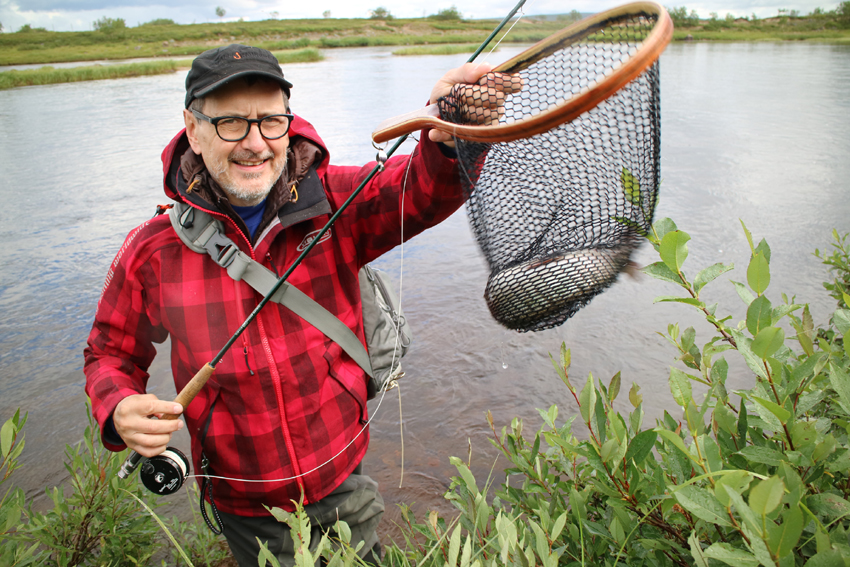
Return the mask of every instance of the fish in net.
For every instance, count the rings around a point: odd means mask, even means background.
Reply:
[[[470,225],[491,272],[483,294],[493,317],[505,327],[519,331],[537,331],[561,325],[616,280],[651,227],[660,181],[660,100],[658,55],[672,33],[672,24],[660,46],[656,37],[660,19],[670,17],[657,5],[638,3],[603,13],[571,27],[559,38],[546,40],[496,69],[485,81],[521,80],[521,88],[515,88],[488,111],[458,90],[438,101],[440,120],[457,126],[456,144]],[[492,139],[493,128],[515,132],[502,141],[475,141],[460,131],[463,127],[482,130]],[[648,43],[653,43],[653,53],[647,56]]]

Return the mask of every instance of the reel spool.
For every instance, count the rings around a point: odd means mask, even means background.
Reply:
[[[158,495],[169,495],[178,491],[189,476],[190,466],[188,458],[176,448],[168,447],[163,453],[154,457],[147,459],[142,466],[139,474],[142,482],[147,489]]]

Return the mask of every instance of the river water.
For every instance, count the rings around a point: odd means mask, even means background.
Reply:
[[[153,214],[156,204],[163,202],[159,153],[180,126],[185,71],[171,75],[14,89],[0,92],[0,189],[4,203],[0,213],[0,419],[5,420],[19,407],[29,413],[23,467],[12,480],[34,498],[66,476],[62,462],[64,445],[80,440],[85,424],[82,353],[106,270],[127,232]],[[766,238],[773,249],[770,300],[780,302],[780,291],[810,303],[816,322],[824,324],[833,304],[820,287],[827,273],[812,251],[829,247],[832,229],[850,230],[850,47],[805,44],[693,44],[672,44],[662,57],[662,186],[657,218],[668,216],[692,236],[687,274],[717,262],[735,262],[736,270],[705,290],[704,296],[740,321],[746,311],[727,280],[744,281],[749,250],[738,218],[744,221],[756,239]],[[548,353],[557,353],[563,341],[572,349],[574,379],[583,383],[589,372],[607,382],[615,372],[622,372],[624,393],[633,381],[642,387],[648,419],[674,408],[666,381],[675,353],[659,334],[671,323],[697,327],[699,345],[710,339],[710,328],[684,305],[652,303],[654,297],[676,293],[676,287],[649,278],[623,279],[558,329],[523,335],[503,329],[490,318],[482,296],[487,274],[462,212],[377,261],[402,284],[403,306],[415,332],[414,347],[406,358],[400,410],[397,389],[387,394],[372,423],[372,446],[366,460],[367,469],[381,484],[389,509],[384,528],[391,534],[396,502],[416,503],[418,513],[431,508],[450,511],[441,497],[453,471],[447,457],[472,455],[473,472],[483,481],[496,459],[484,413],[491,409],[498,428],[521,416],[529,432],[541,424],[536,409],[558,404],[563,418],[576,412],[571,396],[552,370]],[[394,57],[388,48],[325,51],[324,62],[286,66],[285,75],[294,83],[292,109],[316,125],[337,164],[359,164],[374,158],[369,133],[382,119],[420,107],[442,72],[465,61],[465,56]],[[152,368],[151,391],[166,399],[174,396],[167,363],[167,344]],[[519,51],[513,45],[486,57],[496,64]],[[651,248],[644,246],[635,259],[643,265],[655,261]],[[178,436],[174,444],[185,449],[187,440]],[[748,383],[745,370],[734,379]],[[620,410],[630,408],[622,395]]]

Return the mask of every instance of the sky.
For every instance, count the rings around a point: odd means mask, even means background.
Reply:
[[[455,6],[465,18],[501,18],[515,6],[517,0],[314,0],[297,2],[278,0],[0,0],[0,21],[4,32],[16,31],[26,24],[54,31],[73,31],[90,30],[94,21],[103,17],[123,18],[129,27],[160,18],[167,18],[181,24],[202,23],[222,20],[216,14],[216,7],[221,6],[225,11],[224,21],[300,18],[321,18],[327,10],[333,18],[347,18],[368,17],[372,8],[385,7],[396,17],[422,17]],[[694,10],[702,17],[708,17],[712,11],[723,17],[728,13],[738,16],[749,16],[753,14],[760,18],[777,15],[779,9],[798,10],[803,16],[818,7],[832,11],[839,3],[832,0],[673,0],[664,4],[672,7],[685,6],[689,11]],[[522,12],[528,15],[567,13],[574,10],[584,13],[594,13],[625,3],[627,0],[527,0]]]

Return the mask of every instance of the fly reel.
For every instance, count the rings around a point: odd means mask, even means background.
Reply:
[[[176,448],[168,447],[163,453],[148,459],[143,463],[139,474],[142,482],[147,489],[158,495],[169,495],[178,491],[189,476],[190,466],[188,458]]]

